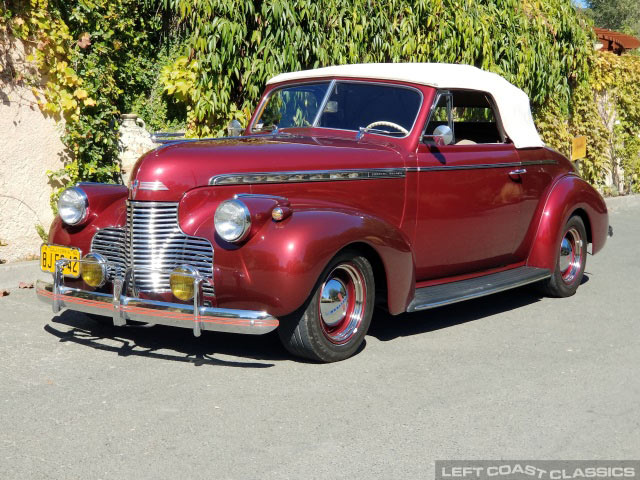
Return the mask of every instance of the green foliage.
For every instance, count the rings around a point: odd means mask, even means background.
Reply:
[[[602,188],[606,172],[615,172],[618,165],[627,173],[618,181],[620,190],[638,190],[639,159],[640,57],[618,57],[595,55],[592,46],[594,40],[589,21],[573,9],[570,0],[362,0],[143,0],[0,0],[0,28],[24,40],[31,48],[40,76],[21,75],[34,86],[41,110],[64,121],[62,138],[70,153],[63,170],[48,173],[57,189],[82,180],[118,182],[117,117],[131,111],[140,114],[152,130],[178,130],[186,127],[190,136],[214,136],[223,134],[230,119],[239,119],[245,126],[267,80],[278,73],[337,64],[375,62],[443,62],[472,64],[503,76],[529,93],[539,130],[546,142],[568,155],[573,136],[588,136],[588,156],[578,164],[585,179]],[[593,12],[602,11],[606,5],[636,5],[630,0],[590,1]]]
[[[526,91],[536,106],[543,106],[549,98],[554,98],[563,112],[568,110],[572,89],[586,79],[592,43],[584,20],[577,15],[569,0],[390,0],[383,2],[364,0],[274,0],[267,2],[256,0],[237,2],[233,0],[166,0],[166,6],[176,13],[187,35],[183,55],[162,73],[166,91],[186,103],[188,110],[188,129],[198,135],[219,135],[232,117],[246,122],[268,78],[282,72],[344,63],[429,61],[471,64],[499,73]]]
[[[583,177],[588,181],[602,190],[606,190],[605,177],[611,173],[614,185],[613,193],[640,192],[640,57],[632,56],[618,56],[604,51],[593,56],[589,82],[576,89],[572,99],[570,116],[563,115],[560,109],[552,100],[537,113],[537,125],[544,141],[566,155],[570,155],[571,141],[574,136],[587,136],[587,157],[579,161],[578,166]],[[622,177],[618,174],[620,169],[623,173]]]
[[[148,91],[142,91],[134,98],[129,112],[136,113],[145,120],[147,129],[151,131],[177,131],[184,130],[186,123],[186,108],[185,103],[174,96],[169,96],[165,90],[165,84],[162,73],[168,65],[172,65],[176,58],[175,52],[180,51],[175,41],[168,44],[161,52],[149,71],[153,80]]]
[[[599,54],[592,82],[595,99],[602,123],[607,126],[607,140],[609,148],[609,159],[615,185],[621,193],[636,192],[640,191],[640,57],[627,55],[619,56],[608,53]],[[624,173],[622,178],[619,177],[616,167],[620,167]]]
[[[119,180],[117,121],[119,114],[129,111],[136,99],[148,92],[155,81],[154,73],[155,59],[158,55],[163,23],[163,18],[152,5],[147,6],[135,0],[76,0],[65,2],[43,0],[10,1],[2,15],[4,27],[34,49],[30,59],[36,63],[44,85],[33,79],[34,93],[43,92],[39,97],[39,105],[43,111],[63,121],[64,130],[62,136],[68,155],[63,169],[48,173],[53,184],[57,187],[52,196],[52,205],[60,192],[66,185],[85,180],[92,181],[115,182]]]
[[[37,233],[44,243],[48,243],[48,234],[44,227],[40,224],[39,223],[34,225]]]

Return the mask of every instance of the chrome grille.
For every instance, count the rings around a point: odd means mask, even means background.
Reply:
[[[106,258],[110,265],[108,273],[109,280],[112,281],[116,272],[118,276],[123,276],[128,264],[126,250],[126,233],[124,228],[120,227],[109,227],[101,229],[94,235],[91,246],[91,251],[102,255]],[[110,266],[115,265],[115,269]]]
[[[133,266],[135,285],[141,293],[169,291],[169,272],[180,265],[187,264],[193,266],[206,278],[213,278],[213,247],[207,239],[185,235],[180,229],[178,223],[178,203],[140,202],[127,202],[127,226],[123,228],[108,228],[100,230],[94,237],[91,250],[103,255],[120,269],[122,264]],[[214,295],[213,287],[207,283],[203,283],[203,291],[204,295]]]

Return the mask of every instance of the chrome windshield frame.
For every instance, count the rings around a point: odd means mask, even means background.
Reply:
[[[378,135],[388,138],[401,139],[405,139],[411,135],[415,127],[424,103],[424,94],[419,88],[410,85],[391,83],[382,81],[349,79],[326,79],[329,83],[327,90],[325,94],[311,126],[307,127],[283,127],[286,128],[316,128],[330,130],[345,131],[357,133],[359,130],[338,128],[331,128],[319,126],[318,124],[336,84],[341,83],[379,85],[390,87],[409,89],[418,93],[420,99],[412,125],[407,135],[400,136],[372,131],[365,133],[369,134]],[[261,131],[254,131],[254,126],[258,121],[268,101],[273,93],[284,88],[288,88],[303,85],[325,83],[324,79],[315,79],[312,81],[308,81],[292,83],[276,87],[262,100],[258,107],[260,114],[256,116],[254,120],[249,127],[249,132],[253,135],[261,133]]]

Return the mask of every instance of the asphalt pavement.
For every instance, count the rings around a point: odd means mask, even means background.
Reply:
[[[0,266],[0,284],[11,293],[0,299],[0,479],[330,479],[353,478],[415,479],[433,478],[435,459],[639,459],[640,451],[640,196],[608,200],[615,234],[600,254],[588,257],[586,278],[575,296],[567,299],[542,298],[528,287],[434,310],[395,317],[375,316],[364,350],[348,361],[326,365],[303,362],[289,356],[273,334],[257,337],[207,332],[195,339],[189,330],[166,328],[117,328],[96,323],[81,314],[67,311],[55,317],[48,306],[37,301],[33,289],[17,289],[17,282],[37,275],[37,263]]]

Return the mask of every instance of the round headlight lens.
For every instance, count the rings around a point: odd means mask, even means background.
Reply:
[[[64,191],[61,195],[58,201],[58,211],[63,222],[69,225],[76,225],[86,218],[88,202],[87,195],[79,188],[73,187]]]
[[[218,207],[215,213],[214,222],[216,231],[221,238],[228,242],[238,242],[245,238],[249,231],[251,223],[250,214],[248,209],[242,201],[235,199],[223,201]]]

